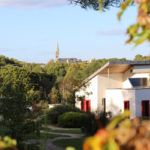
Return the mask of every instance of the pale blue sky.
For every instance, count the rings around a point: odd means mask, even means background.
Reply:
[[[31,3],[33,4],[27,3],[32,1],[35,2],[35,0],[26,0],[26,2],[17,4],[16,0],[8,0],[4,4],[4,0],[0,0],[0,53],[6,56],[15,58],[23,61],[43,63],[47,63],[49,59],[53,59],[55,56],[55,52],[57,41],[59,42],[60,52],[60,57],[74,57],[79,58],[84,60],[96,58],[122,57],[133,58],[137,54],[150,55],[150,45],[146,44],[139,46],[141,47],[134,48],[130,45],[125,45],[125,41],[127,37],[125,33],[127,26],[135,21],[136,11],[136,7],[131,7],[125,14],[120,22],[117,20],[116,16],[118,9],[114,8],[102,13],[91,10],[84,10],[77,6],[69,5],[65,2],[67,0],[44,0],[45,3],[39,4]],[[43,0],[38,0],[39,2]]]

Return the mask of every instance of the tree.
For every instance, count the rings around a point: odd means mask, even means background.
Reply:
[[[139,45],[147,41],[150,42],[150,1],[148,0],[127,0],[123,2],[122,1],[121,9],[119,13],[118,14],[118,18],[120,19],[125,10],[129,7],[132,2],[134,1],[137,6],[138,10],[137,15],[137,22],[134,24],[128,27],[127,32],[127,33],[129,37],[129,40],[128,38],[127,43],[131,43],[135,44],[135,46]]]
[[[21,138],[20,135],[23,131],[22,130],[23,125],[25,124],[26,120],[29,116],[27,115],[28,113],[28,108],[27,110],[28,102],[28,98],[29,100],[27,93],[28,90],[31,89],[29,82],[30,80],[28,74],[25,70],[18,67],[8,65],[6,66],[1,68],[0,71],[0,81],[1,79],[0,88],[0,113],[3,117],[3,124],[7,127],[12,131],[16,139]]]
[[[134,59],[136,61],[150,61],[150,56],[145,56],[138,54],[137,54]]]
[[[6,66],[0,68],[0,115],[4,118],[1,121],[3,125],[10,129],[11,133],[12,136],[18,140],[22,140],[25,135],[36,130],[39,126],[36,126],[36,125],[38,121],[35,117],[34,113],[30,111],[29,106],[31,106],[32,95],[31,92],[34,93],[34,87],[32,83],[31,82],[30,73],[24,69],[20,67],[10,65],[6,65]]]
[[[113,6],[114,7],[115,6],[116,7],[120,6],[120,5],[122,1],[123,0],[69,0],[71,3],[78,4],[83,8],[89,8],[87,7],[92,8],[95,10],[99,10],[100,6],[104,7],[103,8],[103,9],[107,9]]]
[[[45,71],[43,67],[39,64],[31,63],[33,64],[29,63],[23,63],[23,68],[30,72],[40,73],[44,73]]]
[[[61,101],[61,97],[58,87],[54,86],[51,91],[50,94],[50,102],[53,104],[60,103]]]
[[[75,97],[75,92],[79,87],[85,76],[84,75],[84,64],[82,63],[78,63],[74,64],[75,63],[71,64],[70,65],[65,76],[60,85],[60,89],[62,94],[63,101],[69,102],[70,103],[74,103],[75,98],[74,95]]]
[[[22,66],[20,62],[14,59],[10,59],[2,55],[0,55],[0,66],[11,65],[16,66],[20,66],[21,67]]]
[[[47,64],[45,67],[45,69],[47,74],[51,74],[57,77],[56,82],[58,83],[63,79],[66,74],[66,71],[68,67],[68,64],[67,63],[54,62]]]

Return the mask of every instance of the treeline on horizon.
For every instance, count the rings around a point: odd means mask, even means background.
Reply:
[[[94,59],[92,61],[88,62],[85,61],[76,63],[68,63],[52,62],[52,61],[45,65],[38,64],[34,63],[28,63],[19,61],[15,59],[9,58],[4,56],[0,56],[0,85],[1,83],[0,90],[0,94],[3,95],[3,92],[7,93],[8,95],[13,94],[11,95],[21,92],[23,92],[26,98],[30,104],[36,102],[42,101],[46,101],[49,103],[74,103],[74,99],[75,92],[79,87],[82,81],[94,72],[99,68],[109,61],[127,61],[127,59],[126,58]],[[139,61],[146,60],[150,60],[150,56],[143,56],[139,54],[135,56],[134,60]],[[12,89],[15,87],[17,89]],[[22,90],[24,91],[19,91]]]

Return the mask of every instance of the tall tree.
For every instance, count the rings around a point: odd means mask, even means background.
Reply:
[[[58,88],[59,87],[54,86],[51,91],[50,94],[50,100],[51,104],[54,104],[62,102],[61,101],[61,97],[60,92]]]
[[[21,68],[8,65],[6,66],[1,68],[0,71],[0,113],[2,117],[3,115],[3,124],[7,127],[13,131],[13,135],[18,139],[19,138],[20,139],[21,138],[20,136],[23,131],[23,127],[29,117],[28,115],[27,115],[29,111],[28,110],[29,98],[26,92],[32,88],[29,82],[30,80],[28,74],[28,72]]]
[[[75,64],[70,64],[70,65],[64,78],[61,83],[60,88],[62,94],[63,100],[67,102],[74,103],[74,101],[75,97],[74,99],[75,92],[78,88],[83,80],[85,76],[84,75],[84,64],[82,63],[79,63]]]

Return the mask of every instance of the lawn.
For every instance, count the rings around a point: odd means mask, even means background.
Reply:
[[[68,140],[64,139],[55,141],[52,143],[60,147],[65,148],[68,146],[75,147],[76,149],[77,150],[82,150],[82,146],[84,139],[85,138],[82,138],[78,139],[66,139]]]
[[[0,126],[0,135],[3,136],[7,133],[8,133],[9,129],[3,126]]]

